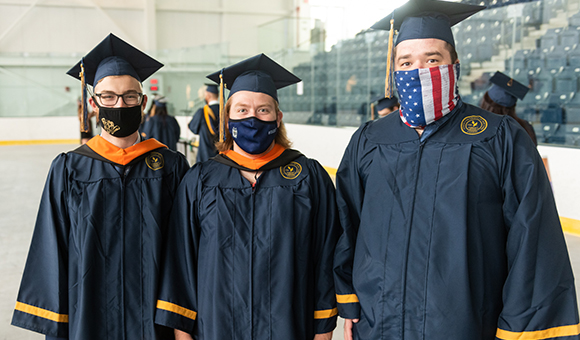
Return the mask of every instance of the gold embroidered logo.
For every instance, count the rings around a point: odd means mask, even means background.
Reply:
[[[486,130],[487,126],[487,121],[483,117],[479,116],[468,116],[463,119],[461,123],[461,129],[463,133],[470,135],[476,135],[481,133]]]
[[[120,130],[120,127],[115,125],[112,121],[106,120],[105,118],[101,118],[102,126],[103,124],[103,129],[112,135],[119,130]]]
[[[291,180],[297,178],[300,174],[302,170],[302,166],[298,163],[293,161],[286,165],[282,167],[280,167],[280,172],[283,177]]]
[[[162,155],[157,152],[153,152],[147,156],[145,160],[146,163],[149,168],[155,171],[160,169],[164,167],[164,159]]]

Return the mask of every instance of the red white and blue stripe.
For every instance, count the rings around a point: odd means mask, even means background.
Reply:
[[[457,105],[459,98],[458,88],[459,64],[451,64],[429,68],[425,68],[406,71],[399,71],[395,72],[395,81],[400,100],[400,116],[403,122],[407,125],[414,128],[422,128],[450,113]]]

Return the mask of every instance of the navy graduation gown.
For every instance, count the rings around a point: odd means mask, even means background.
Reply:
[[[140,130],[143,138],[153,138],[166,145],[170,149],[176,151],[178,142],[180,137],[180,127],[177,121],[173,116],[167,115],[155,115],[157,116],[148,117]]]
[[[579,326],[574,280],[550,185],[541,159],[527,133],[510,117],[496,115],[464,103],[453,111],[436,131],[422,141],[414,130],[404,125],[398,115],[390,115],[361,127],[353,136],[337,171],[337,200],[343,232],[336,250],[335,271],[338,307],[341,317],[361,319],[354,327],[355,338],[369,340],[389,339],[468,340],[515,339],[578,339]]]
[[[176,189],[188,166],[183,155],[169,150],[155,140],[148,140],[131,147],[139,149],[143,145],[151,146],[144,150],[137,150],[138,156],[124,166],[117,163],[123,160],[122,150],[103,143],[96,145],[105,147],[94,150],[85,145],[72,152],[60,154],[52,163],[42,197],[32,240],[12,321],[13,325],[56,337],[81,340],[154,339],[173,339],[172,330],[157,326],[153,323],[161,251],[169,214]],[[114,156],[104,149],[108,148],[119,152]]]
[[[219,110],[219,104],[215,104],[208,107],[214,112],[215,119],[209,116],[207,122],[204,113],[204,107],[197,110],[189,124],[189,129],[195,134],[199,135],[199,144],[196,158],[196,162],[203,162],[217,155],[218,151],[215,147],[216,137],[219,132],[218,128]],[[208,121],[214,133],[212,134],[208,126]]]
[[[312,339],[316,333],[330,332],[335,328],[337,315],[332,269],[334,248],[340,234],[335,198],[335,189],[326,171],[315,161],[301,155],[285,165],[264,171],[253,188],[249,181],[243,178],[237,168],[218,162],[219,156],[206,162],[195,164],[187,173],[179,188],[172,214],[156,315],[157,323],[191,333],[199,340],[248,339],[270,339],[281,340]]]

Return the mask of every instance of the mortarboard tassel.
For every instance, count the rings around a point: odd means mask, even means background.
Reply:
[[[82,99],[81,107],[82,111],[80,129],[81,132],[89,132],[88,119],[88,111],[86,103],[87,99],[86,86],[85,79],[84,58],[80,62],[81,71],[79,75],[81,79],[81,101]]]
[[[223,142],[225,138],[224,137],[225,123],[224,102],[224,93],[223,72],[223,68],[222,71],[219,76],[220,80],[219,101],[219,142]]]
[[[375,114],[374,116],[375,110],[375,104],[373,103],[372,102],[370,106],[371,110],[371,120],[374,120],[375,118]]]
[[[392,76],[393,66],[393,50],[394,28],[394,18],[390,19],[390,28],[388,44],[387,59],[386,77],[385,82],[385,98],[392,98],[393,84]],[[394,13],[393,16],[394,17]]]

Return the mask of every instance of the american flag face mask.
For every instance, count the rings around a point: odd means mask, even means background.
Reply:
[[[458,81],[460,67],[458,63],[454,64],[404,71],[397,71],[394,73],[395,77],[395,81],[400,100],[400,116],[402,121],[410,127],[417,128],[423,128],[433,122],[441,118],[453,110],[456,106],[459,99],[458,86]]]

